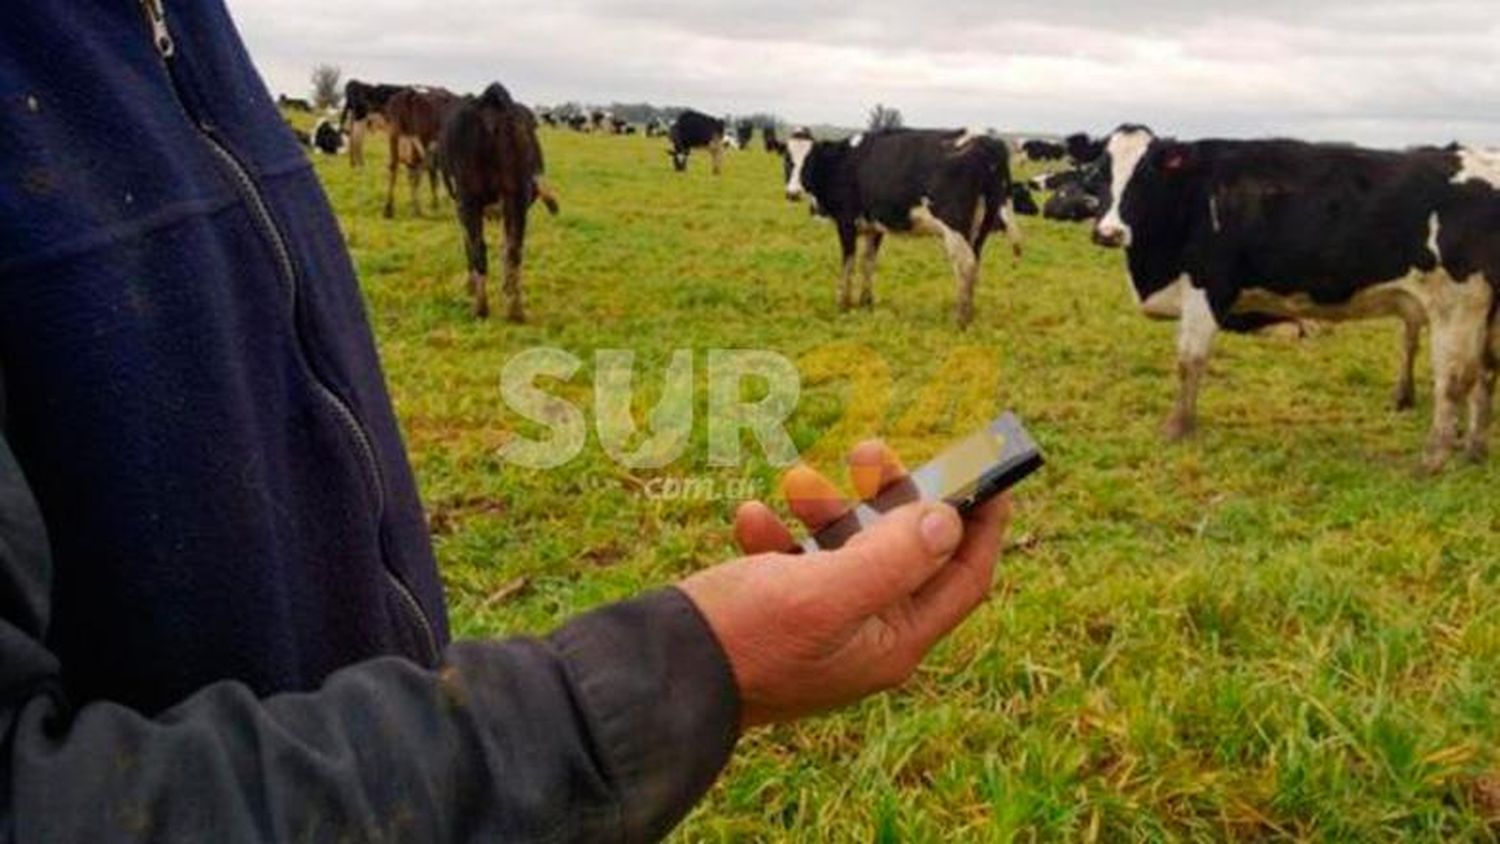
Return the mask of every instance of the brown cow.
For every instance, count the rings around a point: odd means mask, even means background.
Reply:
[[[394,217],[394,193],[398,170],[403,163],[408,170],[414,214],[421,217],[422,211],[419,196],[419,187],[423,168],[427,168],[435,209],[438,202],[437,183],[437,163],[434,158],[444,119],[460,99],[451,92],[440,88],[414,88],[400,91],[391,97],[383,110],[389,127],[390,154],[388,192],[384,213],[386,218]]]
[[[465,233],[470,274],[469,287],[475,298],[476,315],[482,319],[489,315],[487,288],[488,263],[483,228],[487,208],[498,207],[505,234],[504,291],[508,301],[508,319],[517,323],[525,321],[520,275],[528,211],[539,197],[553,215],[559,211],[557,201],[543,181],[544,160],[537,134],[537,120],[530,110],[513,100],[505,88],[498,83],[490,85],[480,97],[465,97],[453,111],[442,132],[439,157],[446,186],[456,202],[459,219]]]

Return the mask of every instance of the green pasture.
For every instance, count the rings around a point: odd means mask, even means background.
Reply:
[[[863,437],[889,437],[914,465],[1002,408],[1018,410],[1048,451],[1050,468],[1017,492],[1017,519],[991,601],[939,651],[909,687],[834,717],[746,736],[722,780],[676,835],[682,841],[1492,840],[1500,829],[1500,471],[1458,463],[1436,479],[1415,472],[1432,405],[1429,385],[1413,414],[1388,409],[1398,361],[1396,323],[1343,325],[1304,341],[1227,337],[1219,343],[1202,403],[1203,432],[1185,445],[1165,446],[1156,432],[1174,393],[1173,327],[1137,315],[1119,256],[1092,247],[1085,228],[1028,220],[1022,260],[997,240],[985,258],[973,329],[954,329],[952,278],[937,241],[887,241],[872,312],[837,312],[837,242],[829,226],[782,199],[780,161],[758,149],[729,154],[720,179],[696,155],[686,175],[672,173],[661,141],[543,131],[550,177],[563,203],[559,218],[534,210],[524,276],[531,323],[476,322],[465,293],[463,249],[451,202],[414,219],[402,185],[394,222],[382,219],[385,156],[377,143],[366,171],[326,157],[317,162],[358,268],[424,496],[459,636],[542,634],[576,613],[674,580],[733,555],[728,528],[735,500],[666,500],[646,494],[658,477],[774,497],[777,473],[749,439],[742,468],[708,467],[702,389],[691,449],[666,469],[630,471],[608,458],[594,435],[579,458],[550,472],[518,469],[500,458],[507,441],[546,432],[503,406],[499,380],[507,359],[534,346],[558,347],[584,361],[576,378],[548,388],[591,411],[595,349],[636,352],[637,419],[645,421],[674,351],[693,350],[701,385],[710,349],[770,349],[797,364],[803,397],[787,428],[809,463],[842,477],[841,454]]]

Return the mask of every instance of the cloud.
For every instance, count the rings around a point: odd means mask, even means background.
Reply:
[[[1141,121],[1182,136],[1271,134],[1392,145],[1453,140],[1500,145],[1500,68],[1494,48],[1500,29],[1489,0],[1436,0],[1425,3],[1263,0],[1252,6],[1215,0],[1142,0],[1124,5],[1062,0],[1045,3],[884,0],[727,3],[698,0],[554,0],[521,4],[458,0],[422,5],[386,0],[238,0],[231,9],[268,82],[275,90],[304,91],[312,64],[333,61],[358,78],[435,83],[472,91],[497,78],[529,101],[649,101],[693,105],[714,112],[773,111],[794,122],[858,124],[869,105],[882,101],[902,108],[911,124],[991,126],[1020,131],[1105,130],[1123,121]]]

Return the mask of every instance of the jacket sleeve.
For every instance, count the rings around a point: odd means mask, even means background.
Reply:
[[[336,674],[316,693],[257,699],[241,684],[215,684],[154,719],[106,702],[71,708],[59,684],[59,665],[45,645],[50,569],[43,521],[8,446],[0,439],[0,795],[0,836],[15,841],[318,841],[329,840],[640,841],[663,837],[707,790],[728,758],[737,737],[737,698],[727,662],[704,620],[684,594],[672,589],[582,616],[546,639],[455,644],[436,673],[393,658],[357,665]]]

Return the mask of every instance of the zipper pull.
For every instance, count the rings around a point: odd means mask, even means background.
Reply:
[[[166,23],[163,5],[163,0],[140,0],[142,6],[152,30],[153,41],[158,52],[163,59],[170,58],[175,54],[175,48],[174,41]]]

